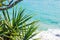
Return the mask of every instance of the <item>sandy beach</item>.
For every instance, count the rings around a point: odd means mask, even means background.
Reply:
[[[37,40],[60,40],[60,29],[48,29],[47,31],[43,31],[38,34],[29,40],[39,39]]]

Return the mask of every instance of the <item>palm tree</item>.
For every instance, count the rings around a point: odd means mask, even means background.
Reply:
[[[38,21],[32,21],[34,22],[27,23],[27,21],[31,19],[33,16],[29,14],[30,15],[27,14],[26,16],[24,13],[25,9],[21,10],[19,9],[18,11],[13,8],[13,9],[12,13],[13,11],[12,15],[12,19],[10,15],[9,16],[9,11],[7,10],[2,10],[2,13],[4,17],[2,19],[0,25],[0,37],[1,37],[5,40],[28,40],[34,36],[35,34],[36,36],[36,33],[32,33],[37,29],[37,26],[34,24]],[[2,17],[2,16],[1,15],[1,17]]]

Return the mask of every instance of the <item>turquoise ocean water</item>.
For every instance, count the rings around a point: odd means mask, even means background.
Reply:
[[[29,13],[35,14],[35,17],[31,20],[35,20],[34,19],[36,20],[40,20],[41,21],[37,24],[39,24],[39,28],[37,29],[41,30],[45,30],[49,28],[59,28],[60,30],[60,0],[24,0],[17,5],[19,6],[23,6],[21,7],[26,9],[25,13],[31,14]]]
[[[33,18],[35,19],[39,19],[41,21],[37,24],[39,24],[41,28],[38,29],[42,29],[55,28],[59,28],[60,30],[60,0],[24,0],[20,3],[22,7],[27,9],[27,11],[26,12],[35,14],[37,15]],[[33,19],[32,18],[32,20],[33,20]]]

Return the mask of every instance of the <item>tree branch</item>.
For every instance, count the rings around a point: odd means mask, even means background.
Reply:
[[[5,10],[13,7],[18,3],[22,1],[23,0],[16,0],[14,3],[10,4],[6,7],[4,8],[0,7],[0,10]]]

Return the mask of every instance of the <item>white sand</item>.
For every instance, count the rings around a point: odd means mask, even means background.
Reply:
[[[40,40],[60,40],[60,29],[48,29],[47,31],[43,31],[38,34],[29,40],[37,39],[38,38]],[[57,36],[56,37],[56,35],[57,35]]]

